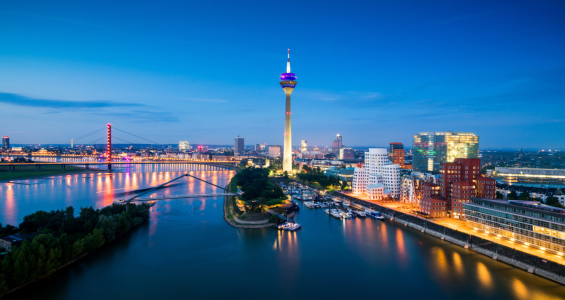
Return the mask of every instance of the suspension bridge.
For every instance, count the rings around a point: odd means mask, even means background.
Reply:
[[[105,150],[103,154],[95,155],[69,155],[67,156],[59,154],[45,155],[41,154],[37,155],[30,154],[29,156],[42,157],[71,158],[81,159],[88,158],[103,160],[94,162],[82,161],[39,162],[27,163],[0,163],[0,167],[7,167],[10,172],[16,171],[16,168],[20,166],[35,167],[35,171],[41,171],[41,166],[60,166],[62,172],[68,166],[73,166],[84,167],[86,171],[93,167],[107,166],[107,170],[112,170],[112,166],[148,165],[171,164],[188,164],[203,165],[228,169],[234,169],[237,165],[237,161],[227,161],[207,160],[203,159],[199,160],[171,160],[167,161],[159,160],[155,160],[150,157],[143,160],[123,161],[123,158],[112,154],[113,139],[125,142],[126,145],[141,145],[143,144],[131,142],[113,134],[113,130],[120,132],[120,134],[126,134],[149,143],[152,146],[164,146],[158,143],[140,136],[112,126],[111,124],[107,124],[107,126],[73,139],[71,144],[82,141],[87,140],[87,138],[96,138],[90,142],[81,145],[92,145],[95,150],[97,145],[103,146],[104,144],[98,144],[101,140],[105,140]],[[3,154],[3,156],[22,156],[22,154]],[[105,132],[103,137],[98,136]]]

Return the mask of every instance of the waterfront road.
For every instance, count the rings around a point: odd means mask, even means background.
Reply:
[[[475,228],[468,226],[465,220],[449,218],[430,218],[425,220],[431,221],[440,225],[448,227],[458,231],[503,245],[519,251],[523,252],[548,260],[564,265],[565,265],[565,259],[563,256],[539,249],[535,246],[529,246],[517,241],[512,241],[504,237],[500,237],[492,233],[487,233],[482,230],[476,230]],[[410,214],[422,218],[414,213],[413,212],[413,206],[405,203],[392,202],[388,203],[381,203],[375,202],[376,204],[404,213]]]

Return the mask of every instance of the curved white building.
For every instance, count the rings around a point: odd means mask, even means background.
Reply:
[[[354,193],[365,194],[369,194],[368,186],[373,186],[381,184],[385,186],[385,190],[383,193],[395,199],[399,199],[400,195],[401,182],[400,181],[400,168],[398,164],[392,164],[389,158],[387,148],[370,148],[368,152],[365,153],[365,160],[363,168],[355,168],[352,185],[352,189]]]

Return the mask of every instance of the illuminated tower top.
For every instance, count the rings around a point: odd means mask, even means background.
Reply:
[[[287,64],[286,73],[282,73],[280,79],[280,84],[283,89],[294,89],[297,83],[296,80],[297,78],[295,74],[291,72],[290,64],[289,51],[290,51],[288,48],[288,57]]]

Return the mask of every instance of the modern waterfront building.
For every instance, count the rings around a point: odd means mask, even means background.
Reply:
[[[7,136],[3,136],[2,141],[2,147],[4,150],[8,150],[10,148],[10,144],[9,137]]]
[[[307,140],[303,140],[302,139],[301,144],[300,152],[304,152],[308,151],[307,146]]]
[[[423,172],[427,171],[434,172],[439,172],[440,163],[445,162],[452,162],[457,158],[479,158],[479,137],[473,133],[453,132],[422,132],[413,136],[413,170]]]
[[[186,151],[190,150],[190,145],[189,141],[179,141],[179,143],[178,147],[179,151]]]
[[[350,148],[341,148],[339,151],[339,159],[342,160],[348,160],[353,159],[355,158],[354,154],[354,150]]]
[[[391,142],[389,147],[389,153],[390,159],[393,164],[397,164],[401,167],[399,168],[404,168],[405,162],[405,153],[404,146],[402,143],[396,142]]]
[[[353,178],[353,176],[355,168],[351,167],[347,168],[337,167],[330,167],[323,171],[323,173],[327,176],[333,176],[338,177],[341,179],[340,180],[348,182],[348,184],[352,184]]]
[[[370,148],[368,152],[365,152],[365,162],[362,168],[355,168],[353,178],[352,189],[354,193],[365,194],[369,194],[371,186],[376,189],[378,187],[374,184],[383,184],[386,189],[382,192],[392,198],[399,199],[401,187],[399,166],[391,163],[388,157],[388,153],[386,148]]]
[[[244,138],[242,137],[237,136],[234,140],[234,155],[239,156],[237,155],[242,155],[244,151]]]
[[[491,178],[482,177],[480,174],[481,159],[477,158],[458,158],[453,162],[444,162],[440,164],[440,173],[439,177],[440,193],[441,197],[446,201],[452,217],[457,218],[465,218],[464,208],[464,204],[469,202],[471,197],[479,197],[493,199],[496,197],[496,181]]]
[[[332,153],[338,155],[341,148],[343,147],[342,142],[342,136],[338,135],[340,134],[338,133],[336,138],[337,139],[332,142]]]
[[[408,171],[403,171],[406,173],[401,174],[401,186],[400,201],[408,204],[418,205],[423,198],[424,184],[429,183],[433,184],[437,183],[437,178],[433,175],[429,173],[414,172],[410,170]],[[438,192],[439,195],[439,189]]]
[[[551,169],[529,168],[496,167],[495,170],[490,174],[494,178],[500,179],[505,182],[511,184],[523,185],[538,186],[546,185],[547,186],[561,186],[565,185],[565,169]]]
[[[504,239],[509,239],[514,242],[539,249],[556,253],[562,256],[565,252],[565,209],[548,206],[536,201],[502,200],[471,198],[469,203],[465,203],[465,213],[467,217],[467,225],[476,229],[495,234]]]
[[[281,156],[281,146],[279,145],[273,146],[275,145],[272,145],[268,146],[268,156],[274,158],[280,158]]]
[[[297,83],[295,74],[291,72],[290,62],[289,57],[289,49],[288,51],[288,57],[287,64],[286,73],[282,73],[279,82],[285,93],[286,97],[285,120],[284,145],[283,167],[283,171],[292,172],[292,146],[291,123],[291,95]]]

